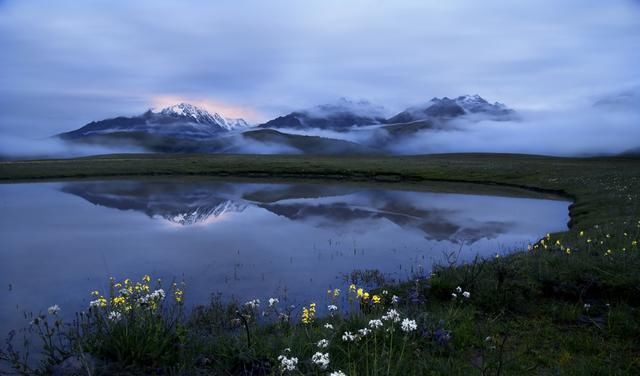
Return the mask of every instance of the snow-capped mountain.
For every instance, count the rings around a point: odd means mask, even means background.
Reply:
[[[238,213],[244,211],[249,205],[235,202],[231,200],[227,200],[215,205],[204,205],[189,209],[188,211],[178,212],[167,212],[155,214],[151,217],[160,217],[177,224],[184,225],[191,225],[204,222],[211,218],[217,218],[229,213]]]
[[[363,100],[357,101],[353,101],[343,98],[334,103],[321,105],[306,109],[292,112],[293,113],[278,117],[258,126],[262,128],[293,129],[301,130],[308,129],[324,129],[338,131],[348,131],[352,128],[367,125],[371,125],[384,123],[384,108]]]
[[[185,139],[197,139],[214,137],[226,132],[234,130],[248,128],[249,124],[242,119],[236,119],[226,118],[217,112],[212,114],[205,110],[186,103],[181,103],[157,111],[149,110],[141,115],[130,117],[119,117],[92,122],[74,131],[63,133],[58,136],[64,139],[73,140],[116,135],[121,138],[132,137],[139,138],[143,136],[167,136]]]
[[[450,98],[446,97],[440,98],[436,97],[432,99],[424,106],[411,107],[387,120],[387,123],[403,123],[427,119],[446,120],[465,115],[477,115],[494,120],[510,120],[515,116],[515,112],[503,104],[498,102],[491,104],[479,95],[464,95],[456,98]]]
[[[227,130],[232,130],[250,127],[249,125],[244,119],[238,118],[226,118],[216,112],[212,114],[205,110],[187,103],[181,103],[179,104],[167,107],[158,112],[161,115],[178,119],[179,120],[184,120],[186,119],[197,124],[215,124]]]

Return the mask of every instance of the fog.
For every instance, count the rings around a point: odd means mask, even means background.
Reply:
[[[392,147],[397,152],[464,150],[535,152],[557,154],[614,153],[624,149],[637,134],[637,117],[624,111],[611,113],[611,102],[636,101],[640,77],[640,2],[633,0],[567,0],[549,3],[532,0],[509,2],[498,0],[445,2],[404,0],[391,2],[322,0],[298,1],[288,0],[235,2],[195,0],[188,3],[177,1],[42,1],[0,0],[0,123],[0,154],[26,155],[35,152],[73,155],[94,149],[66,148],[57,143],[41,140],[104,118],[141,114],[149,108],[190,101],[228,117],[243,117],[255,125],[300,109],[327,110],[317,106],[342,97],[367,99],[372,104],[355,105],[355,111],[393,114],[436,97],[478,94],[489,100],[501,102],[521,113],[523,120],[511,123],[475,122],[457,124],[468,131],[425,133]],[[334,136],[364,142],[368,135],[365,131]],[[598,100],[602,111],[591,109]]]
[[[9,135],[0,134],[0,159],[24,159],[47,158],[66,158],[117,153],[136,153],[147,152],[142,148],[130,145],[110,146],[79,144],[69,143],[56,138],[36,139],[31,139]]]

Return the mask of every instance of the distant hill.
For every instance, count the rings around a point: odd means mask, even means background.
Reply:
[[[274,144],[292,148],[301,152],[299,153],[320,155],[327,154],[335,154],[339,155],[350,154],[382,154],[382,151],[348,141],[315,136],[296,135],[281,132],[271,129],[261,129],[244,132],[242,136],[247,139],[265,144]]]
[[[411,107],[386,120],[387,123],[406,123],[415,121],[428,119],[437,120],[447,120],[466,115],[479,115],[496,120],[511,120],[515,115],[515,111],[498,102],[491,104],[483,98],[478,95],[465,95],[452,99],[447,97],[431,99],[425,106]]]
[[[301,130],[310,129],[319,129],[345,132],[355,127],[385,123],[385,120],[382,107],[373,105],[366,101],[354,102],[343,98],[335,104],[327,104],[304,110],[295,111],[286,115],[278,117],[258,126],[260,128],[289,129]]]

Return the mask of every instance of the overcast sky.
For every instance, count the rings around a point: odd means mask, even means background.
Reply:
[[[333,101],[340,97],[369,100],[393,112],[435,97],[477,93],[491,101],[499,101],[522,111],[558,110],[592,103],[602,97],[640,88],[640,1],[537,1],[387,1],[298,1],[58,1],[0,0],[0,135],[40,137],[74,129],[90,121],[120,115],[131,115],[175,102],[189,101],[230,116],[242,116],[255,123],[300,108]]]

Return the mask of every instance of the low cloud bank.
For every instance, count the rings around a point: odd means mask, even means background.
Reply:
[[[119,147],[94,145],[72,144],[56,138],[36,139],[23,138],[9,135],[0,135],[0,158],[7,159],[49,158],[66,158],[115,153],[141,153],[146,151],[141,148],[126,145]]]

